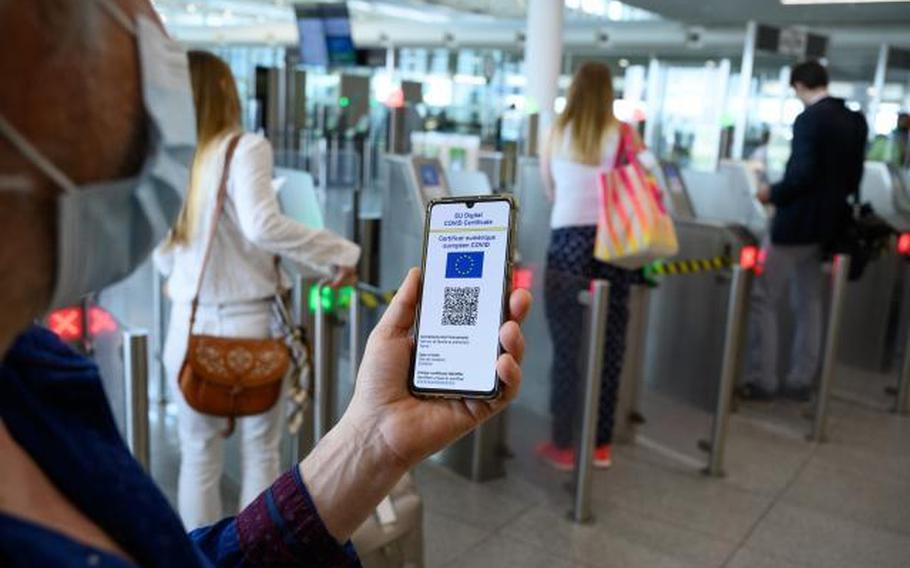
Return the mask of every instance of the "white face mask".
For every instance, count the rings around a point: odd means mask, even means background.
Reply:
[[[33,146],[0,114],[0,135],[61,189],[57,214],[57,265],[51,309],[76,303],[86,294],[99,290],[125,277],[142,263],[157,243],[165,237],[182,204],[182,195],[188,179],[188,168],[195,145],[195,118],[186,52],[146,17],[138,16],[134,23],[112,0],[95,0],[109,15],[137,38],[144,102],[148,123],[147,154],[139,174],[135,177],[77,186]]]

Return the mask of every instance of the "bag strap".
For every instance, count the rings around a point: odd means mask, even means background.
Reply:
[[[625,157],[628,164],[638,164],[638,154],[641,149],[634,139],[632,126],[624,122],[620,122],[620,131],[622,142],[622,147],[625,152]]]
[[[227,192],[227,184],[231,162],[237,146],[242,135],[238,133],[232,136],[227,145],[224,161],[223,171],[221,176],[207,241],[194,296],[192,300],[189,327],[190,335],[195,322],[200,294],[207,266],[210,259],[212,246],[216,235],[217,226],[221,216]]]

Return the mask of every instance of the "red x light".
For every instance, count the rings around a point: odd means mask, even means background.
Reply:
[[[740,267],[744,270],[755,270],[759,263],[759,251],[758,247],[752,246],[746,246],[741,249],[739,263]]]
[[[47,318],[47,327],[64,341],[70,342],[77,341],[83,338],[83,309],[79,306],[60,308],[50,313]],[[117,332],[118,325],[112,314],[98,306],[91,306],[88,310],[88,335],[93,337],[106,333]]]
[[[82,336],[82,311],[81,307],[69,307],[56,310],[50,313],[47,318],[47,327],[64,341],[74,341],[79,340]]]
[[[900,255],[906,256],[910,255],[910,233],[902,233],[899,237],[897,243],[897,250]]]
[[[533,282],[533,273],[531,269],[527,268],[516,268],[513,270],[512,281],[512,289],[520,289],[531,290]]]

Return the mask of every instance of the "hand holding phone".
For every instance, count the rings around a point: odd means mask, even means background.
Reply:
[[[414,347],[412,335],[421,280],[418,269],[412,269],[403,283],[368,341],[362,361],[352,401],[340,422],[362,433],[363,438],[371,440],[376,437],[408,468],[454,441],[501,410],[518,395],[521,378],[520,365],[524,350],[524,341],[519,325],[529,310],[531,302],[530,294],[525,290],[514,290],[509,299],[509,319],[497,332],[497,342],[504,350],[495,363],[494,374],[501,379],[500,397],[490,400],[448,400],[436,398],[415,397],[409,391],[407,378]]]
[[[505,195],[437,199],[428,204],[424,240],[423,275],[415,336],[415,346],[409,384],[411,392],[417,396],[431,397],[492,399],[500,392],[495,364],[501,352],[498,338],[500,326],[508,319],[508,300],[511,282],[511,260],[515,207],[513,200]]]

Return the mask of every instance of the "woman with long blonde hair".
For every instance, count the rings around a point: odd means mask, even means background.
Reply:
[[[573,426],[577,409],[578,389],[581,382],[578,364],[583,325],[583,311],[577,300],[578,292],[586,288],[591,278],[606,279],[611,282],[605,354],[594,466],[605,468],[611,464],[610,447],[616,394],[622,364],[628,315],[629,286],[636,278],[637,273],[595,260],[593,256],[597,220],[600,208],[599,177],[604,171],[618,167],[625,153],[620,141],[632,139],[638,148],[642,146],[634,129],[616,119],[613,113],[614,96],[610,69],[601,63],[587,62],[578,69],[568,90],[565,109],[555,120],[540,156],[541,171],[547,196],[553,204],[551,216],[551,238],[548,253],[545,286],[546,313],[554,350],[552,362],[550,407],[552,418],[551,441],[538,445],[537,454],[554,468],[567,471],[574,467]]]
[[[188,342],[190,306],[201,278],[199,305],[193,332],[228,337],[269,338],[274,326],[271,304],[278,284],[287,289],[289,279],[274,266],[275,255],[330,278],[334,286],[352,281],[360,252],[357,246],[330,232],[308,228],[282,215],[272,186],[273,154],[269,141],[258,135],[241,132],[240,103],[233,77],[227,64],[212,53],[191,51],[189,61],[197,125],[197,147],[184,206],[167,241],[156,250],[155,263],[168,278],[167,289],[173,305],[163,356],[168,377],[177,401],[181,461],[178,486],[178,507],[187,529],[211,524],[223,517],[219,486],[223,465],[225,419],[199,413],[188,405],[176,385]],[[240,506],[246,506],[279,475],[279,445],[282,428],[282,403],[262,414],[238,419],[242,466]],[[203,277],[201,270],[213,220],[222,173],[227,172],[226,195],[211,244],[210,257]],[[231,160],[226,159],[229,146],[235,147]]]

